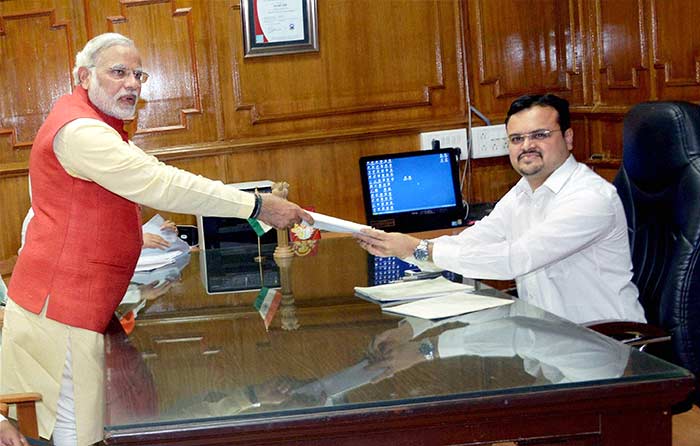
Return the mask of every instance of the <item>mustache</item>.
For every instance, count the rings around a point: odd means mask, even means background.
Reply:
[[[139,96],[135,91],[131,91],[127,89],[121,89],[115,96],[116,99],[126,98],[127,97],[131,97],[135,99],[136,100],[138,100]]]
[[[536,149],[529,149],[521,152],[518,156],[518,160],[527,155],[533,154],[537,154],[538,156],[542,157],[542,155],[540,151]]]

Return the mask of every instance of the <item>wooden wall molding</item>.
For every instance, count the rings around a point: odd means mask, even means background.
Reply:
[[[29,65],[38,65],[31,52],[25,50],[32,46],[37,53],[41,52],[35,49],[44,46],[53,46],[46,42],[30,41],[35,37],[47,36],[31,24],[23,25],[32,32],[8,34],[8,21],[29,21],[33,19],[46,19],[46,26],[42,23],[41,28],[45,27],[52,31],[63,31],[65,38],[66,67],[65,76],[65,92],[69,92],[72,84],[72,60],[74,56],[70,23],[62,20],[57,20],[56,9],[36,9],[0,15],[0,39],[6,40],[0,44],[5,49],[18,51],[9,58],[3,57],[3,63],[13,62],[15,68],[24,66],[25,69],[5,70],[0,73],[0,80],[7,93],[0,101],[3,110],[12,110],[12,115],[0,115],[0,136],[8,138],[10,149],[27,149],[31,147],[35,134],[49,111],[42,106],[52,103],[54,92],[41,87],[41,73],[31,72],[26,69]],[[51,67],[59,71],[63,67]],[[61,82],[57,82],[59,90]],[[0,156],[0,161],[5,157]]]
[[[694,17],[700,14],[700,7],[694,2],[683,2],[679,6],[678,2],[660,2],[656,0],[651,0],[651,37],[652,57],[654,68],[660,71],[659,82],[662,86],[663,90],[681,87],[690,87],[695,90],[694,95],[691,89],[686,89],[692,98],[696,100],[700,98],[696,88],[700,85],[700,51],[693,35],[695,25],[688,29],[689,21],[679,23],[679,14],[687,14]],[[675,56],[681,56],[680,60],[671,60]]]
[[[473,47],[477,55],[475,60],[481,86],[492,86],[495,97],[500,99],[511,98],[533,91],[533,88],[542,89],[552,92],[566,92],[572,90],[572,77],[582,75],[572,49],[576,46],[575,7],[573,0],[565,2],[553,0],[538,2],[536,15],[524,14],[521,5],[506,7],[503,2],[488,0],[473,0],[469,5],[474,9],[473,20],[475,37]],[[515,68],[515,72],[531,71],[526,78],[521,76],[513,78],[511,74]],[[548,22],[544,11],[551,11],[560,16]],[[530,70],[523,69],[532,63],[533,58],[535,62]],[[567,9],[566,13],[562,12],[561,5],[566,5]],[[548,76],[548,71],[556,74]]]
[[[595,7],[596,18],[595,23],[598,52],[598,64],[600,72],[605,78],[606,89],[636,89],[640,88],[639,73],[648,71],[646,60],[647,47],[645,29],[645,15],[644,0],[635,0],[619,1],[614,3],[601,0],[595,0]],[[609,39],[616,31],[606,29],[609,25],[625,31],[625,39]],[[622,76],[618,77],[622,73],[629,73],[628,77]],[[631,20],[630,17],[636,17],[638,20]]]
[[[235,108],[239,111],[250,110],[250,124],[261,124],[319,118],[324,118],[336,116],[360,114],[419,107],[426,107],[432,105],[431,94],[434,89],[444,89],[444,86],[429,86],[423,88],[423,92],[416,92],[417,97],[413,100],[402,101],[399,99],[394,99],[387,103],[380,102],[373,104],[352,106],[348,107],[339,107],[296,113],[272,113],[265,115],[261,115],[257,106],[253,104],[240,104]]]
[[[138,13],[129,14],[129,9],[164,4],[170,4],[170,17],[172,17],[173,27],[177,27],[178,19],[184,21],[186,40],[189,56],[189,71],[183,66],[174,73],[160,72],[161,76],[165,75],[173,77],[178,82],[186,81],[191,92],[190,98],[191,106],[185,107],[172,107],[166,105],[165,109],[169,115],[175,114],[175,124],[165,125],[153,125],[153,121],[161,121],[163,113],[160,109],[158,113],[150,113],[144,109],[149,107],[149,101],[143,99],[143,93],[139,110],[139,118],[136,125],[135,135],[148,135],[187,129],[188,116],[202,113],[202,102],[200,94],[200,84],[194,30],[191,7],[177,7],[176,0],[120,0],[121,16],[107,16],[108,29],[129,36],[142,36],[139,32],[129,26],[129,15],[142,18]],[[164,82],[159,85],[159,93],[167,95],[171,85]],[[176,41],[175,37],[159,35],[158,39],[164,41]],[[151,45],[139,45],[140,40],[135,38],[138,49],[147,48]],[[162,31],[170,28],[164,24],[158,27]],[[142,16],[154,17],[145,12]],[[157,76],[152,82],[159,82]],[[178,54],[178,58],[183,55]]]
[[[421,132],[438,130],[444,128],[457,128],[466,126],[466,120],[445,120],[438,125],[433,123],[429,125],[418,122],[406,126],[386,125],[331,132],[324,131],[306,134],[293,138],[281,136],[265,137],[246,140],[232,141],[222,141],[207,143],[183,145],[150,149],[146,151],[164,161],[194,159],[232,154],[242,152],[256,152],[284,148],[292,150],[310,145],[330,143],[340,143],[351,141],[370,140],[381,137],[414,135]],[[23,162],[0,164],[0,179],[28,174],[28,163]]]
[[[425,65],[433,70],[425,74],[430,80],[426,79],[420,87],[402,89],[392,93],[382,91],[372,95],[359,95],[349,98],[351,103],[320,107],[311,100],[306,104],[297,101],[293,104],[270,104],[270,98],[245,99],[252,94],[251,90],[242,77],[245,64],[264,65],[266,59],[246,60],[238,55],[232,59],[233,71],[233,93],[236,112],[248,112],[250,125],[256,125],[335,117],[414,108],[429,107],[434,105],[433,94],[434,90],[445,90],[443,59],[445,59],[438,8],[439,0],[432,0],[431,44],[433,48],[431,52],[434,56],[432,63]],[[314,59],[318,63],[322,63],[322,59],[314,53],[298,56],[307,60]],[[240,3],[230,6],[236,16],[240,15]],[[371,29],[357,31],[372,34],[380,34]],[[380,61],[365,60],[364,63],[376,63]],[[333,50],[323,47],[323,41],[321,51]],[[402,81],[398,76],[397,83]]]

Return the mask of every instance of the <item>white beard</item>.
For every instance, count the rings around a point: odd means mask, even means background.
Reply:
[[[96,75],[94,78],[94,87],[88,89],[88,97],[93,104],[104,113],[110,116],[123,120],[132,118],[136,112],[136,101],[139,99],[137,95],[135,103],[133,106],[123,107],[118,102],[118,98],[131,92],[123,88],[116,94],[112,97],[108,95],[101,85]]]

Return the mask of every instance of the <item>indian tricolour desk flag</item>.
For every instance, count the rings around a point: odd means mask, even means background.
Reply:
[[[282,296],[278,289],[269,289],[263,286],[254,303],[255,308],[258,310],[263,319],[266,330],[268,329],[280,304]]]
[[[258,237],[261,237],[272,228],[272,227],[256,219],[250,218],[247,219],[247,220],[249,224],[255,232]]]

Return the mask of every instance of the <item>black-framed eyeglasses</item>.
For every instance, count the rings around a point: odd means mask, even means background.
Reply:
[[[149,78],[149,74],[141,70],[132,70],[120,65],[116,65],[107,69],[107,73],[112,79],[120,81],[126,79],[132,74],[136,80],[142,84],[146,82]],[[90,67],[90,68],[94,68],[94,65]]]
[[[515,145],[521,145],[529,138],[536,141],[542,141],[548,139],[553,133],[562,131],[559,129],[553,130],[543,129],[539,129],[532,132],[520,134],[514,134],[508,135],[508,140],[510,144]]]

